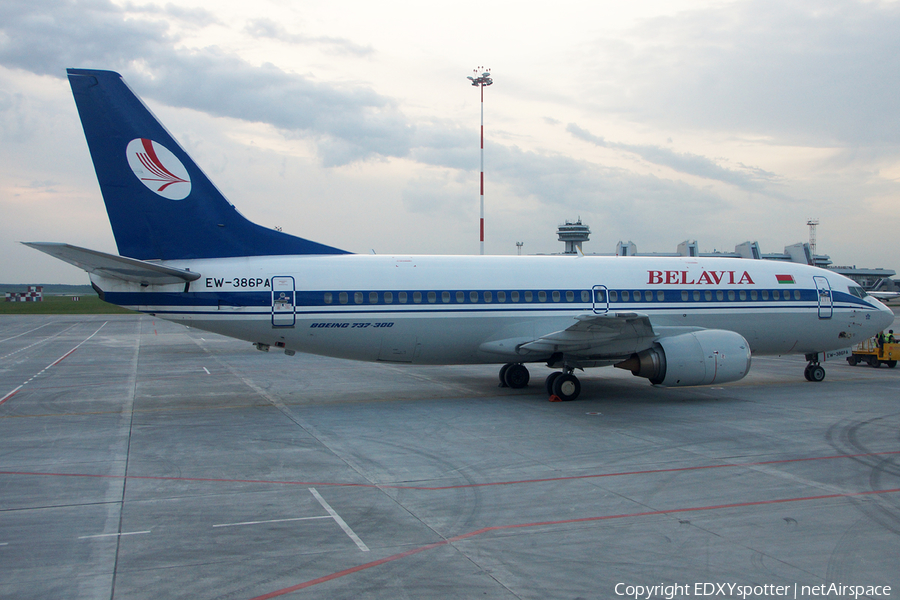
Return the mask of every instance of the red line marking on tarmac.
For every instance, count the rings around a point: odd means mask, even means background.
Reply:
[[[464,484],[459,485],[434,487],[353,483],[270,480],[176,477],[158,476],[114,475],[77,473],[30,472],[14,471],[0,471],[0,475],[43,476],[101,478],[113,478],[135,480],[180,481],[219,483],[238,483],[284,485],[347,487],[382,489],[397,489],[419,491],[437,491],[494,486],[518,485],[623,476],[654,474],[711,469],[730,468],[784,464],[798,462],[882,456],[899,455],[900,451],[881,452],[788,459],[715,465],[704,465],[663,469],[630,471],[510,481]]]
[[[340,571],[295,585],[252,598],[249,600],[267,600],[301,590],[391,562],[422,552],[494,531],[555,526],[578,523],[584,523],[618,519],[665,515],[677,513],[707,511],[795,502],[895,493],[900,492],[900,488],[894,489],[790,498],[717,505],[700,507],[693,507],[581,518],[486,527],[481,529],[384,558]]]

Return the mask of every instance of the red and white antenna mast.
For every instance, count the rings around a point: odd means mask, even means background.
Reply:
[[[491,85],[493,81],[491,77],[490,69],[479,66],[474,71],[475,76],[468,76],[472,86],[480,87],[481,103],[481,140],[480,144],[481,148],[480,173],[480,254],[484,256],[484,92],[483,94],[484,87]]]

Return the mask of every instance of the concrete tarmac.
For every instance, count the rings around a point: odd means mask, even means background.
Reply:
[[[900,370],[827,362],[824,383],[805,382],[802,357],[755,357],[749,377],[727,385],[663,390],[616,368],[581,373],[582,395],[575,403],[549,403],[542,384],[550,369],[535,364],[530,387],[518,391],[498,387],[497,366],[405,367],[255,351],[251,345],[145,316],[0,316],[0,598],[51,599],[465,598],[506,599],[849,597],[900,598]]]

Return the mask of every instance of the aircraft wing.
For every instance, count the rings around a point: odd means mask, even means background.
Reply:
[[[618,312],[603,314],[585,314],[577,316],[575,323],[563,330],[544,335],[535,340],[519,345],[518,349],[519,353],[551,354],[559,352],[571,355],[590,356],[601,354],[629,353],[635,351],[636,346],[647,347],[643,340],[651,340],[657,336],[647,315],[633,312]]]
[[[200,278],[200,273],[165,266],[145,261],[105,253],[62,243],[36,242],[21,242],[25,245],[41,251],[93,274],[139,283],[143,285],[158,284],[175,284],[193,281]]]

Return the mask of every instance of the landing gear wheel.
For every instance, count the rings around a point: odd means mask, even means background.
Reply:
[[[563,373],[559,371],[554,371],[548,375],[545,381],[545,388],[548,395],[553,395],[553,387],[554,383],[558,377],[560,377]]]
[[[503,365],[500,369],[499,374],[499,387],[508,387],[506,380],[506,373],[510,367],[514,363],[508,363]]]
[[[565,373],[560,373],[553,383],[553,394],[563,401],[571,401],[577,398],[581,390],[581,386],[578,378],[571,374]]]
[[[504,382],[509,388],[518,389],[526,387],[530,379],[530,375],[528,369],[522,364],[510,364],[505,366],[506,368],[504,375]]]
[[[812,382],[820,382],[824,380],[825,376],[825,369],[821,365],[815,364],[817,365],[809,365],[806,370],[807,379]]]

